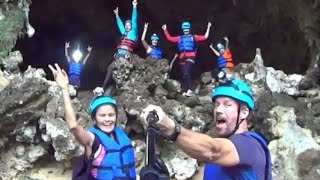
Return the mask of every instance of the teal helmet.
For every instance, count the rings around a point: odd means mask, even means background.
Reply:
[[[186,29],[190,29],[191,28],[191,24],[188,22],[186,21],[182,23],[181,28],[182,30]]]
[[[231,80],[226,82],[226,83],[219,84],[212,92],[212,98],[214,101],[217,97],[222,96],[226,96],[234,99],[244,103],[247,105],[250,110],[252,110],[254,107],[254,100],[252,94],[252,90],[248,85],[247,83],[242,80],[238,78],[235,78]]]
[[[132,24],[132,20],[129,19],[125,21],[125,24],[128,23]]]
[[[117,105],[116,100],[110,96],[102,95],[101,96],[97,96],[92,99],[90,105],[89,110],[91,115],[96,109],[96,108],[100,106],[101,105],[106,104],[110,104],[115,106],[116,107]]]
[[[225,49],[225,46],[223,44],[219,43],[217,45],[218,50]]]
[[[154,33],[153,33],[151,37],[152,42],[153,40],[157,40],[158,42],[159,38],[158,35]]]

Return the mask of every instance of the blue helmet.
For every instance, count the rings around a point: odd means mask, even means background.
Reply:
[[[182,30],[186,29],[190,29],[191,28],[191,24],[188,22],[186,21],[182,23],[181,28]]]
[[[220,96],[226,96],[237,100],[246,104],[251,111],[254,107],[254,100],[252,94],[252,90],[248,85],[247,83],[242,80],[238,78],[235,78],[223,84],[219,84],[212,92],[212,98],[213,100]]]
[[[110,104],[116,106],[117,106],[116,101],[115,99],[110,96],[102,95],[101,96],[97,96],[92,99],[90,105],[89,110],[91,115],[97,107],[103,104]]]
[[[157,40],[158,42],[159,38],[158,35],[154,33],[153,33],[151,37],[152,42],[153,40]]]
[[[219,43],[217,45],[218,50],[225,49],[225,46],[223,44]]]

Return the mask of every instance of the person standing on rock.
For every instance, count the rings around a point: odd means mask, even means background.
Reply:
[[[174,120],[168,117],[164,112],[161,107],[153,105],[148,105],[141,113],[140,117],[143,124],[146,124],[146,117],[150,111],[156,110],[159,120],[155,125],[159,128],[162,134],[181,148],[185,153],[198,160],[206,162],[204,173],[204,180],[210,180],[214,179],[225,180],[229,179],[264,180],[271,180],[271,164],[270,153],[268,149],[267,143],[261,135],[253,131],[248,131],[248,117],[250,112],[254,107],[254,101],[251,88],[242,80],[238,78],[234,79],[218,86],[212,91],[213,111],[213,125],[219,138],[213,138],[207,135],[192,131],[182,127]]]
[[[209,35],[211,25],[210,21],[209,24],[208,22],[207,29],[204,35],[194,35],[190,33],[191,25],[189,22],[183,22],[181,26],[181,28],[183,31],[183,35],[177,36],[171,36],[168,31],[166,25],[163,25],[162,28],[167,39],[172,42],[177,43],[178,47],[180,63],[182,67],[182,89],[184,93],[182,94],[188,97],[193,96],[192,86],[191,81],[191,73],[192,67],[195,62],[196,56],[196,52],[197,52],[195,43],[199,41],[203,41],[207,39]]]
[[[123,24],[123,22],[119,16],[118,11],[119,8],[117,7],[113,10],[116,17],[116,19],[117,25],[121,34],[121,39],[120,43],[117,47],[117,51],[114,56],[114,60],[109,65],[107,69],[107,71],[102,87],[96,87],[94,91],[94,92],[98,89],[102,88],[104,90],[105,94],[111,94],[112,90],[115,86],[112,76],[113,70],[115,65],[115,61],[118,61],[119,59],[123,59],[126,61],[131,62],[131,60],[138,36],[137,19],[137,0],[133,0],[132,3],[133,6],[132,11],[132,16],[131,20],[126,20]]]
[[[49,65],[55,80],[61,89],[64,102],[65,114],[65,118],[70,130],[74,135],[78,142],[85,147],[85,154],[88,158],[93,156],[92,165],[90,176],[95,179],[127,179],[133,180],[136,178],[135,167],[135,160],[133,147],[130,140],[121,127],[117,125],[117,104],[114,98],[105,95],[95,96],[91,101],[89,109],[94,124],[85,129],[78,124],[68,91],[68,77],[65,71],[55,64],[55,67]]]
[[[229,40],[225,35],[224,39],[226,42],[225,47],[222,43],[218,43],[217,46],[218,50],[215,49],[212,44],[209,46],[212,51],[216,54],[217,58],[217,62],[218,66],[217,67],[212,73],[212,77],[213,77],[216,79],[223,78],[218,76],[220,75],[218,74],[225,75],[231,69],[235,66],[234,65],[231,52],[229,48]]]
[[[69,64],[69,68],[68,72],[69,76],[69,80],[70,84],[74,86],[76,90],[76,94],[78,93],[78,89],[80,88],[81,83],[80,78],[81,80],[81,75],[82,69],[85,64],[90,56],[92,49],[92,47],[88,46],[87,50],[88,52],[84,59],[82,59],[82,55],[83,56],[80,50],[78,49],[75,50],[72,55],[72,58],[70,57],[68,52],[68,48],[70,48],[70,44],[71,43],[67,42],[65,44],[65,55],[67,60]]]
[[[158,35],[154,33],[151,37],[151,45],[150,45],[145,41],[145,37],[147,32],[148,27],[148,23],[145,23],[144,28],[144,30],[141,39],[143,45],[145,49],[148,56],[149,57],[156,59],[162,59],[162,52],[160,48],[158,47],[158,43],[159,39]]]
[[[133,0],[132,3],[133,6],[132,11],[132,15],[131,20],[126,20],[123,24],[123,22],[119,16],[118,11],[118,6],[114,11],[114,15],[115,13],[117,25],[122,36],[120,44],[117,47],[117,51],[116,56],[122,56],[127,58],[131,57],[138,37],[137,12],[137,0]]]

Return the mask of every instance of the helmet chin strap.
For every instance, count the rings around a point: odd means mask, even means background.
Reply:
[[[230,136],[235,134],[235,133],[238,129],[240,125],[244,120],[245,119],[239,119],[240,117],[240,112],[241,106],[240,108],[240,103],[238,103],[238,109],[237,120],[236,125],[234,129],[231,133],[226,136],[226,138],[229,138]]]

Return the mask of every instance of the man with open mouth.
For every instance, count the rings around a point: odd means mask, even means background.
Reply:
[[[248,129],[248,124],[247,120],[250,112],[254,107],[254,101],[251,89],[246,82],[238,78],[233,78],[223,83],[221,83],[212,91],[213,113],[213,127],[219,137],[213,138],[207,135],[192,131],[182,127],[175,121],[167,116],[160,106],[150,105],[143,110],[140,117],[143,123],[146,123],[146,116],[151,111],[156,110],[160,120],[156,124],[160,129],[162,134],[181,148],[185,152],[192,157],[205,162],[204,180],[264,180],[271,180],[271,159],[266,140],[259,134]]]

